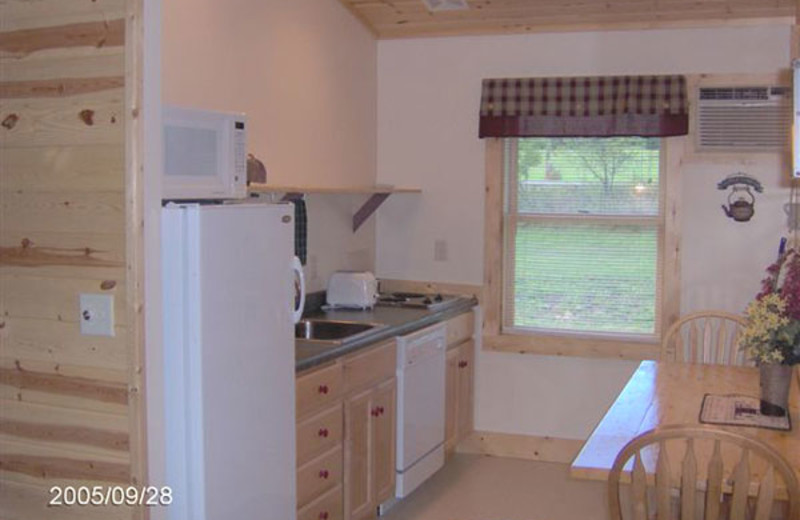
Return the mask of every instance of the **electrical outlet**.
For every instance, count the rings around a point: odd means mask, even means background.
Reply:
[[[446,240],[442,239],[436,239],[434,245],[434,261],[442,262],[447,261],[448,257],[448,251],[447,244]]]
[[[80,306],[80,315],[79,317],[81,334],[85,335],[104,336],[114,336],[114,306],[113,295],[105,294],[79,294]]]

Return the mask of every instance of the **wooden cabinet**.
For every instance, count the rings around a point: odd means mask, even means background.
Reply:
[[[395,477],[395,460],[396,342],[392,340],[342,358],[333,363],[298,374],[296,382],[297,406],[297,503],[299,520],[358,520],[375,517],[378,505],[394,495]]]
[[[323,406],[341,401],[342,390],[343,370],[341,362],[336,362],[329,365],[307,371],[297,377],[296,382],[296,414],[299,418]]]
[[[473,339],[474,331],[474,314],[470,312],[456,317],[447,322],[448,349],[446,356],[446,394],[445,431],[445,448],[448,453],[452,453],[459,441],[463,439],[473,431],[474,385],[474,355],[475,344]]]
[[[348,367],[355,371],[353,381],[363,382],[359,387],[353,387],[352,392],[345,400],[345,519],[352,520],[374,518],[379,504],[393,496],[395,484],[396,380],[394,375],[396,362],[396,348],[394,341],[363,357],[357,357],[345,363],[346,371]]]
[[[391,340],[344,357],[332,363],[298,374],[296,383],[297,405],[297,503],[299,520],[361,520],[375,518],[378,506],[394,496],[395,486],[396,428],[396,341]],[[474,313],[468,312],[450,319],[446,324],[447,338],[445,442],[446,452],[451,453],[459,441],[473,430],[474,355]]]
[[[302,508],[298,510],[297,516],[297,520],[343,520],[342,486],[339,485]]]
[[[468,340],[456,348],[459,353],[457,367],[457,381],[454,407],[456,411],[456,438],[460,440],[473,431],[474,388],[474,350],[475,346],[473,340]]]
[[[296,440],[297,462],[297,496],[298,518],[320,520],[341,520],[344,515],[342,490],[344,457],[342,444],[344,423],[342,393],[343,367],[340,361],[329,365],[313,369],[298,375],[296,381],[297,419]]]

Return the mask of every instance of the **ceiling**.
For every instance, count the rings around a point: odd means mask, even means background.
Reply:
[[[697,24],[740,22],[755,20],[787,18],[794,21],[796,0],[466,0],[471,9],[430,12],[422,0],[339,0],[352,12],[380,39],[479,34],[505,34],[550,31],[661,27]]]

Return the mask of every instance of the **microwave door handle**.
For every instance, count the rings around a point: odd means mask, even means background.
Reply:
[[[295,297],[295,301],[297,302],[297,306],[293,312],[293,322],[296,323],[302,318],[305,304],[305,282],[303,268],[299,259],[296,255],[292,261],[292,267],[293,271],[296,275],[295,284],[295,288],[296,296],[299,295],[299,298]]]

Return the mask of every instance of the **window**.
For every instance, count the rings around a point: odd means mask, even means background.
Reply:
[[[659,330],[663,237],[663,199],[660,138],[613,137],[609,138],[520,138],[503,140],[504,184],[503,188],[502,329],[502,333],[521,334],[531,333],[595,335],[654,341]]]

